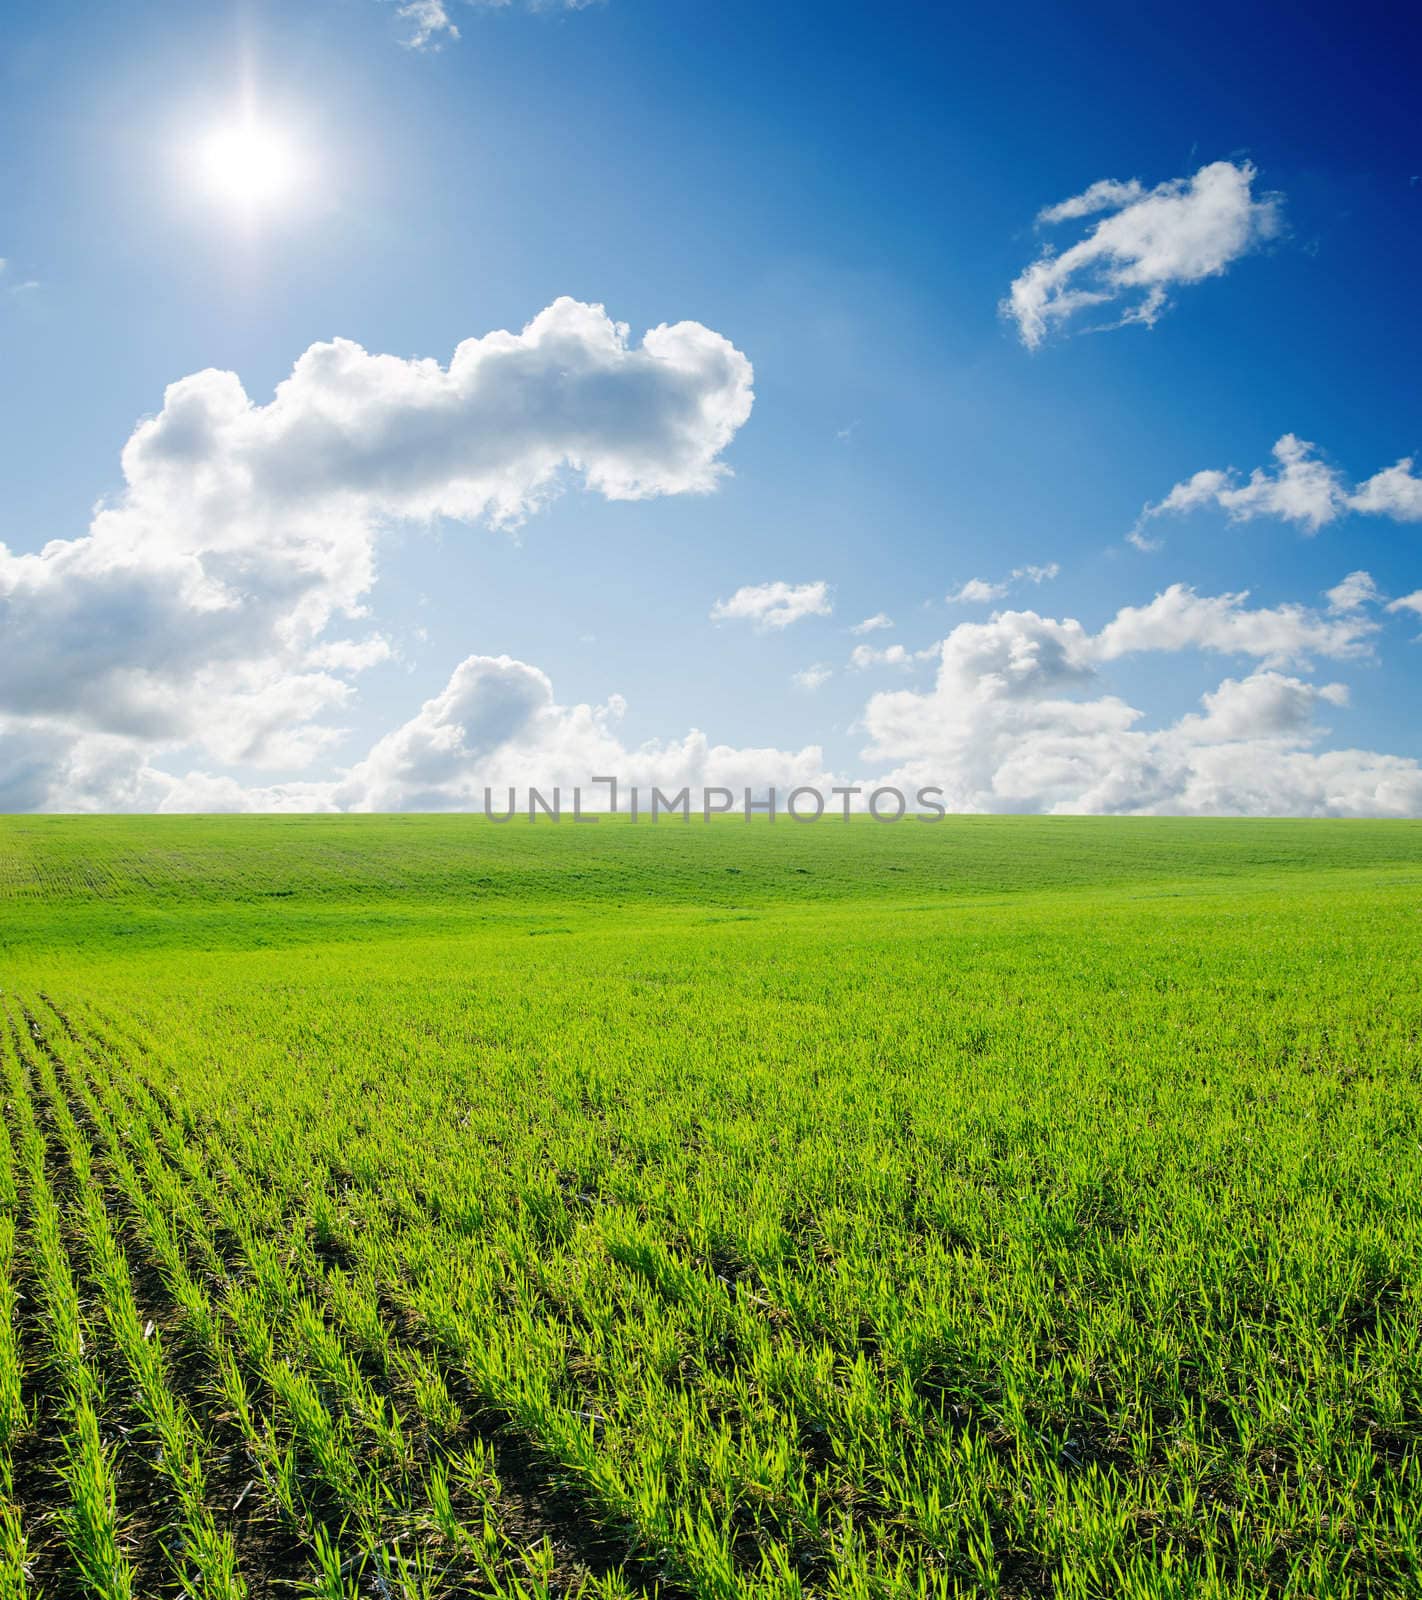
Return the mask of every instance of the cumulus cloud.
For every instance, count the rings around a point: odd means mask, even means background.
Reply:
[[[1226,679],[1217,689],[1202,696],[1203,714],[1191,714],[1181,719],[1174,730],[1180,739],[1202,744],[1244,740],[1292,741],[1310,735],[1319,706],[1346,707],[1349,701],[1347,686],[1337,683],[1318,686],[1272,670],[1261,670],[1244,679]]]
[[[752,409],[751,365],[728,341],[695,322],[661,325],[632,347],[626,325],[613,322],[602,307],[562,297],[516,334],[501,331],[463,341],[448,364],[371,354],[347,339],[311,346],[267,406],[253,406],[234,373],[204,372],[169,387],[162,414],[139,427],[123,453],[126,476],[168,494],[240,493],[244,504],[352,502],[381,516],[518,522],[548,499],[566,472],[611,500],[709,491],[726,470],[719,457]]]
[[[1203,596],[1187,585],[1174,583],[1145,605],[1123,607],[1094,635],[1075,619],[1057,620],[1027,609],[996,612],[988,622],[959,624],[937,648],[915,654],[898,645],[882,651],[860,644],[851,655],[851,667],[906,666],[923,657],[939,657],[938,693],[966,705],[1036,700],[1093,686],[1105,665],[1133,655],[1192,651],[1252,658],[1268,669],[1300,664],[1314,657],[1343,660],[1367,657],[1378,625],[1360,614],[1325,615],[1300,605],[1250,606],[1248,592]]]
[[[1031,564],[1013,569],[1011,576],[1014,581],[1026,580],[1036,585],[1053,580],[1060,574],[1060,564],[1055,562],[1037,565]]]
[[[347,340],[312,345],[266,405],[252,402],[233,372],[203,371],[169,386],[160,412],[138,426],[123,451],[124,490],[97,509],[87,534],[19,555],[0,544],[0,766],[10,767],[13,750],[50,749],[57,783],[69,793],[75,741],[120,738],[153,748],[195,745],[223,764],[304,766],[341,735],[335,716],[352,696],[351,675],[389,655],[385,641],[345,631],[361,619],[374,577],[377,534],[386,521],[442,517],[514,526],[571,481],[612,500],[709,491],[725,469],[719,457],[752,407],[751,364],[721,336],[695,322],[657,327],[636,346],[601,307],[562,299],[516,333],[498,332],[461,343],[449,364],[371,354]]]
[[[1163,500],[1147,505],[1128,539],[1140,549],[1159,549],[1162,542],[1147,531],[1150,523],[1161,516],[1186,514],[1205,507],[1217,507],[1236,523],[1266,517],[1293,523],[1310,536],[1349,511],[1386,516],[1398,521],[1422,521],[1422,481],[1412,473],[1413,458],[1405,458],[1350,490],[1341,473],[1318,456],[1317,446],[1290,433],[1281,437],[1271,449],[1276,464],[1271,468],[1256,467],[1245,482],[1233,468],[1202,470],[1176,485]]]
[[[959,810],[1200,814],[1414,815],[1422,810],[1422,765],[1407,759],[1359,750],[1331,751],[1315,748],[1328,731],[1321,719],[1347,707],[1347,688],[1337,683],[1316,684],[1278,670],[1281,658],[1346,657],[1365,649],[1370,626],[1356,619],[1328,619],[1295,607],[1249,608],[1243,595],[1199,596],[1177,584],[1144,607],[1126,608],[1094,634],[1075,619],[1052,619],[1027,611],[1002,613],[987,623],[963,623],[943,641],[936,683],[926,691],[901,690],[872,696],[861,721],[870,739],[863,758],[879,766],[881,782],[945,784],[950,808]],[[1246,675],[1227,678],[1202,699],[1201,708],[1160,729],[1149,729],[1143,712],[1111,689],[1105,678],[1115,662],[1143,650],[1222,650],[1258,660]]]
[[[1280,231],[1282,198],[1275,194],[1253,195],[1255,168],[1248,162],[1219,161],[1202,167],[1193,177],[1174,179],[1147,191],[1138,181],[1099,180],[1081,194],[1041,211],[1038,222],[1050,225],[1108,212],[1083,238],[1058,254],[1049,248],[1014,281],[1000,310],[1016,324],[1023,343],[1032,350],[1040,346],[1054,326],[1064,325],[1085,308],[1120,305],[1116,326],[1134,322],[1152,326],[1168,306],[1171,289],[1223,274],[1232,263]]]
[[[931,689],[874,693],[862,714],[864,772],[851,780],[832,773],[818,746],[746,748],[713,743],[700,732],[631,747],[619,733],[625,703],[615,695],[600,705],[560,703],[542,670],[507,656],[472,655],[460,663],[444,687],[335,780],[247,787],[228,776],[195,771],[180,778],[135,761],[133,744],[106,738],[56,753],[36,727],[0,782],[0,803],[19,808],[63,802],[65,809],[480,810],[486,786],[502,810],[509,787],[519,790],[583,787],[586,803],[598,803],[589,779],[603,773],[669,793],[718,786],[758,792],[845,784],[941,785],[951,810],[1215,814],[1422,815],[1422,768],[1415,761],[1364,750],[1322,750],[1329,723],[1349,707],[1346,686],[1303,677],[1313,658],[1347,659],[1365,650],[1375,625],[1356,615],[1326,616],[1298,607],[1251,607],[1244,595],[1200,596],[1178,584],[1142,607],[1124,608],[1094,632],[1077,620],[1014,610],[955,627],[933,652],[939,666]],[[1108,681],[1117,664],[1145,651],[1194,652],[1225,652],[1248,663],[1203,696],[1199,708],[1158,729]],[[904,666],[913,658],[899,645],[881,653],[862,645],[873,656]],[[812,687],[829,669],[815,666],[800,676]],[[1422,593],[1393,604],[1422,613]]]
[[[1350,507],[1357,511],[1387,516],[1398,521],[1413,522],[1422,521],[1422,480],[1414,472],[1414,458],[1407,456],[1391,467],[1383,470],[1359,485],[1349,500]]]
[[[1285,660],[1306,671],[1315,658],[1346,660],[1365,653],[1376,625],[1357,615],[1329,616],[1299,606],[1251,607],[1245,594],[1205,596],[1175,584],[1144,606],[1122,608],[1094,633],[1077,620],[1014,610],[959,625],[931,652],[939,667],[931,689],[875,693],[865,708],[862,786],[941,784],[955,810],[1210,814],[1403,815],[1422,813],[1422,769],[1415,761],[1367,751],[1318,749],[1331,719],[1349,707],[1348,688],[1281,670]],[[561,705],[541,670],[506,657],[471,656],[413,718],[382,739],[343,779],[310,793],[313,803],[349,809],[478,809],[487,784],[502,805],[507,787],[586,785],[594,773],[612,773],[645,787],[788,789],[847,782],[829,772],[819,747],[742,749],[711,743],[700,733],[628,748],[617,730],[625,706],[618,696],[601,706]],[[1117,663],[1143,652],[1223,652],[1252,664],[1203,695],[1199,708],[1156,730],[1106,679]],[[909,665],[916,657],[903,647],[856,646],[857,665]],[[186,802],[216,795],[190,778],[172,792]],[[291,803],[289,789],[258,791],[262,803]],[[814,667],[801,676],[817,685],[830,669]]]
[[[490,808],[502,814],[512,787],[522,808],[530,784],[550,795],[557,786],[570,808],[574,786],[589,810],[605,804],[606,788],[589,783],[594,775],[614,774],[624,786],[638,784],[649,801],[652,785],[670,794],[686,786],[697,797],[709,785],[763,794],[772,786],[783,793],[801,784],[826,790],[842,779],[827,769],[819,746],[788,749],[718,745],[694,728],[682,738],[628,746],[617,730],[627,706],[616,694],[600,705],[559,703],[544,671],[508,656],[471,655],[459,663],[443,688],[406,721],[375,741],[364,757],[336,778],[268,784],[247,784],[232,776],[194,770],[178,776],[153,765],[133,742],[99,737],[83,741],[47,739],[42,729],[26,728],[0,768],[0,805],[10,809],[188,811],[482,811],[486,787],[494,791]]]
[[[1248,591],[1204,597],[1185,584],[1172,584],[1144,607],[1123,607],[1093,640],[1093,655],[1100,660],[1114,660],[1131,653],[1194,650],[1253,656],[1272,666],[1301,662],[1314,654],[1337,660],[1367,655],[1376,624],[1355,614],[1330,618],[1297,604],[1250,608]]]
[[[988,701],[1038,696],[1050,690],[1086,685],[1095,674],[1093,641],[1077,620],[1058,621],[1030,611],[1010,611],[997,614],[989,622],[958,625],[941,645],[939,686],[950,692],[954,689]]]
[[[892,619],[883,612],[879,612],[852,626],[849,631],[856,635],[866,635],[875,631],[893,628],[894,624]]]
[[[690,788],[697,806],[706,787],[729,787],[739,800],[746,788],[761,796],[773,786],[782,794],[801,785],[825,790],[842,779],[826,768],[821,748],[741,747],[715,743],[695,728],[679,739],[628,745],[617,732],[626,704],[617,694],[602,704],[560,704],[544,671],[508,656],[471,655],[458,664],[445,686],[407,720],[374,742],[364,757],[335,778],[256,785],[198,769],[179,776],[153,765],[134,742],[100,737],[80,741],[54,738],[30,726],[9,746],[0,772],[0,805],[14,810],[269,811],[296,812],[483,811],[485,788],[492,790],[491,810],[505,812],[509,788],[523,809],[530,785],[550,796],[557,787],[570,810],[575,786],[589,811],[606,804],[607,789],[590,783],[594,775],[613,774],[624,787],[638,784],[647,803],[654,785],[669,795]]]
[[[832,782],[818,746],[791,751],[718,745],[695,729],[681,739],[627,747],[616,730],[626,706],[619,696],[600,706],[558,704],[549,677],[531,665],[507,657],[473,656],[461,662],[440,694],[427,701],[413,718],[378,741],[360,763],[328,790],[330,801],[344,810],[480,809],[485,786],[500,792],[495,803],[502,811],[509,786],[523,794],[530,782],[542,788],[582,786],[590,804],[589,779],[596,774],[615,774],[624,784],[655,785],[667,790],[721,786],[762,791],[770,785],[825,784]]]
[[[0,546],[0,809],[479,809],[484,788],[584,785],[598,771],[649,787],[781,788],[837,783],[817,745],[740,748],[699,732],[633,746],[621,734],[622,700],[563,703],[538,667],[505,656],[470,654],[436,695],[332,777],[329,757],[359,674],[393,658],[393,646],[366,613],[384,524],[437,517],[512,526],[570,484],[611,499],[709,491],[723,470],[722,453],[751,408],[751,366],[722,337],[694,323],[652,330],[638,346],[598,307],[560,300],[518,333],[494,333],[461,345],[448,365],[369,354],[348,342],[313,345],[268,403],[252,401],[232,373],[202,372],[175,384],[123,450],[123,488],[97,508],[86,534],[19,555]],[[1348,710],[1342,685],[1307,681],[1310,663],[1366,657],[1378,628],[1376,587],[1357,571],[1328,591],[1328,609],[1252,605],[1247,594],[1202,595],[1176,584],[1091,631],[1081,621],[1014,609],[954,628],[937,648],[933,688],[872,695],[864,712],[866,782],[942,783],[959,809],[1254,811],[1388,815],[1422,811],[1422,776],[1416,763],[1370,752],[1321,750],[1326,724]],[[1232,673],[1187,717],[1156,731],[1110,681],[1120,662],[1157,651],[1227,655]],[[744,587],[716,612],[771,629],[832,610],[828,583]],[[861,643],[852,665],[906,667],[922,653]],[[248,781],[224,768],[304,771],[322,756],[321,778]],[[1356,491],[1404,507],[1412,468],[1404,461],[1385,487]],[[1045,582],[1054,566],[1014,568],[1010,583]],[[831,669],[817,664],[796,675],[801,688],[818,687]],[[1390,604],[1422,616],[1422,592]]]
[[[794,585],[781,581],[743,586],[728,599],[715,601],[710,613],[712,621],[748,620],[761,630],[780,630],[806,617],[831,615],[833,608],[828,584],[823,581]]]

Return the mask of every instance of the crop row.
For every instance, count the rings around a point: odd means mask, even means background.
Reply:
[[[444,1431],[412,1439],[391,1397],[377,1389],[267,1247],[226,1260],[192,1196],[173,1191],[151,1134],[110,1088],[96,1095],[61,1031],[57,1049],[31,1009],[11,1010],[4,1053],[8,1111],[0,1170],[0,1242],[8,1313],[0,1337],[0,1475],[0,1593],[10,1596],[83,1594],[115,1600],[158,1592],[232,1600],[281,1590],[319,1596],[483,1594],[527,1599],[559,1591],[620,1598],[629,1592],[610,1561],[599,1574],[561,1564],[551,1538],[528,1538],[528,1519],[505,1493],[486,1437],[452,1441],[459,1418],[437,1374],[412,1351],[400,1367]],[[251,1475],[232,1504],[234,1459]],[[32,1458],[28,1480],[16,1482],[16,1453]],[[19,1314],[31,1295],[36,1315]]]
[[[243,1536],[212,1514],[200,1475],[213,1430],[236,1434],[262,1504],[323,1593],[537,1592],[580,1585],[613,1595],[657,1583],[708,1597],[999,1594],[1360,1594],[1422,1578],[1417,1529],[1418,1322],[1387,1302],[1396,1245],[1316,1200],[1310,1255],[1271,1253],[1245,1217],[1272,1195],[1182,1190],[1132,1200],[1095,1187],[1100,1226],[1081,1228],[1082,1193],[1067,1207],[1015,1195],[1018,1237],[995,1235],[991,1169],[974,1205],[904,1187],[904,1165],[849,1180],[840,1151],[821,1149],[795,1200],[736,1159],[733,1128],[721,1127],[717,1168],[678,1169],[576,1138],[559,1148],[511,1111],[492,1138],[435,1149],[415,1138],[413,1089],[400,1117],[357,1116],[358,1092],[287,1104],[279,1121],[199,1116],[183,1100],[180,1074],[126,1018],[16,1000],[12,1104],[28,1233],[81,1259],[136,1428],[175,1493],[175,1581],[212,1595],[240,1593]],[[202,1404],[161,1400],[179,1389],[129,1295],[126,1249],[156,1270]],[[45,1223],[45,1162],[63,1165],[75,1195]],[[1221,1230],[1225,1197],[1242,1225]]]

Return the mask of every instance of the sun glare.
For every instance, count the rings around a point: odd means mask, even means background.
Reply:
[[[198,170],[203,185],[215,199],[248,216],[269,212],[289,200],[300,182],[302,165],[294,145],[282,131],[250,117],[212,130],[197,148]]]

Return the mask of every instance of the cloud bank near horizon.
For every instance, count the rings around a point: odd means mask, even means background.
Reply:
[[[180,776],[145,761],[141,747],[109,739],[83,745],[84,764],[68,772],[56,809],[90,809],[101,803],[157,811],[480,811],[488,788],[501,812],[509,790],[582,788],[589,809],[605,802],[590,781],[599,774],[670,794],[688,787],[696,807],[706,787],[784,795],[797,787],[940,787],[949,811],[1212,815],[1404,816],[1422,813],[1422,764],[1373,751],[1320,749],[1332,720],[1350,706],[1345,684],[1306,678],[1316,662],[1366,659],[1379,629],[1376,586],[1356,572],[1336,586],[1348,600],[1322,611],[1300,606],[1253,606],[1246,594],[1202,595],[1177,583],[1143,606],[1122,608],[1094,633],[1076,619],[1014,610],[955,626],[932,652],[938,666],[931,687],[873,693],[865,706],[860,770],[831,771],[821,747],[747,747],[715,742],[696,728],[677,738],[630,745],[619,730],[627,705],[619,695],[600,705],[561,703],[546,672],[509,656],[469,655],[411,717],[376,740],[362,759],[336,777],[264,786],[196,769]],[[1108,682],[1113,665],[1142,654],[1217,654],[1242,662],[1189,712],[1158,729]]]

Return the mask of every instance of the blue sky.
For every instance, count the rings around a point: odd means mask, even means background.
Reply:
[[[425,48],[410,47],[420,17],[394,0],[101,5],[11,4],[0,81],[0,409],[0,804],[21,808],[470,805],[485,781],[572,781],[595,756],[636,778],[757,784],[902,776],[941,783],[962,809],[1421,812],[1422,607],[1395,604],[1422,591],[1422,490],[1401,462],[1422,452],[1422,329],[1412,301],[1422,227],[1415,42],[1387,10],[1207,7],[1176,16],[1135,7],[883,8],[618,0],[579,7],[448,3]],[[290,500],[312,422],[296,411],[252,498],[238,491],[275,388],[311,346],[340,337],[375,355],[448,363],[459,342],[523,328],[563,296],[628,325],[625,360],[585,321],[574,338],[599,375],[570,398],[541,357],[432,443],[381,389],[382,448],[440,456],[418,487],[371,490],[370,395],[396,371],[342,373],[340,449],[325,440],[319,499]],[[689,393],[711,418],[738,381],[637,355],[644,330],[687,321],[755,369],[748,416],[667,445]],[[237,374],[253,412],[224,435],[168,425],[126,486],[120,452],[174,382],[212,369]],[[287,191],[246,211],[203,157],[244,100],[297,172]],[[1101,227],[1114,249],[1062,284],[1110,296],[1051,321],[1033,348],[1001,303],[1046,250],[1057,263]],[[806,613],[778,628],[754,593],[714,621],[716,603],[772,583],[805,592]],[[546,474],[510,418],[528,405],[562,466]],[[1040,212],[1114,181],[1108,206],[1039,225]],[[1275,484],[1277,441],[1293,435],[1308,481]],[[495,480],[522,496],[514,513],[490,499]],[[856,646],[905,658],[851,666]],[[895,624],[855,636],[850,627],[881,612]],[[601,481],[577,455],[594,436]],[[1328,599],[1352,572],[1373,582]],[[946,601],[972,579],[982,598]]]

